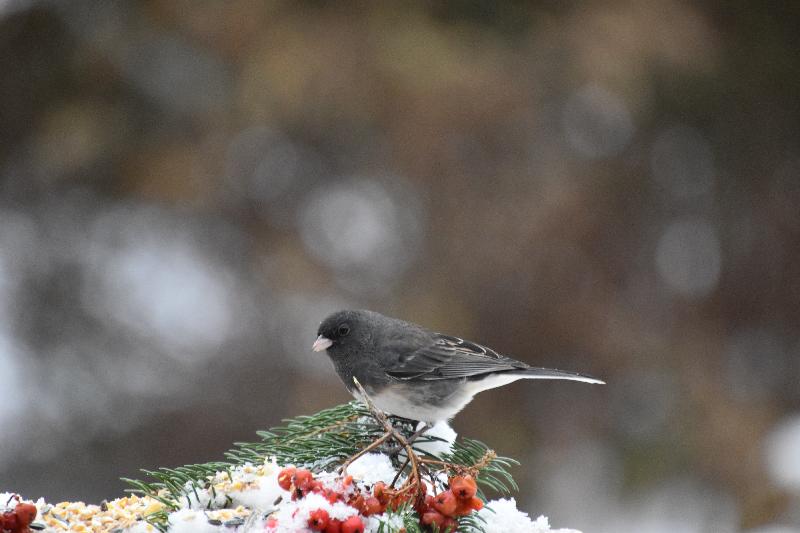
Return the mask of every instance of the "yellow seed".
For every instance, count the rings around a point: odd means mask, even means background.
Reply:
[[[145,507],[142,511],[143,516],[144,515],[148,515],[157,512],[161,510],[163,506],[157,503],[151,503]]]

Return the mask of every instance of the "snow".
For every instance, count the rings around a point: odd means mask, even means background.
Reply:
[[[414,448],[439,456],[445,453],[450,453],[452,444],[456,441],[457,433],[452,429],[446,421],[436,422],[436,424],[423,435],[436,437],[443,440],[439,440],[427,442],[419,441],[414,444]],[[417,430],[421,428],[423,423],[420,423]]]
[[[157,533],[158,530],[151,524],[141,521],[135,525],[127,529],[125,533]]]
[[[273,516],[278,523],[277,533],[293,533],[310,531],[307,527],[309,517],[311,512],[320,509],[326,510],[331,518],[342,520],[358,513],[355,509],[341,502],[332,504],[321,495],[312,493],[300,500],[284,502]]]
[[[215,526],[208,523],[208,519],[202,512],[189,509],[184,509],[169,514],[170,533],[216,533],[220,531],[219,526]]]
[[[533,522],[527,514],[518,510],[514,498],[492,500],[479,512],[479,516],[485,520],[485,533],[507,533],[511,532],[520,533],[581,533],[575,530],[564,529],[552,530],[549,525],[548,517],[540,516]]]
[[[307,526],[312,511],[325,510],[331,519],[344,520],[359,513],[356,509],[340,500],[332,503],[321,493],[312,492],[298,499],[278,485],[277,476],[283,468],[272,457],[259,464],[246,464],[208,476],[205,489],[185,485],[186,495],[181,502],[182,508],[168,514],[169,533],[217,533],[237,531],[263,531],[271,533],[313,533]],[[51,506],[40,498],[36,503],[45,533],[54,533],[64,527],[62,519],[67,518],[74,524],[77,520],[87,525],[100,522],[124,533],[155,533],[155,528],[140,518],[163,510],[163,504],[152,497],[132,495],[109,502],[104,507],[66,502]],[[345,488],[342,475],[336,471],[315,473],[314,477],[323,487],[344,495],[344,500],[356,490],[367,494],[379,480],[390,485],[397,473],[389,457],[381,453],[369,453],[354,461],[346,471],[354,480]],[[551,529],[545,516],[533,520],[525,513],[518,510],[514,498],[489,501],[479,515],[485,522],[485,533],[581,533],[574,530]],[[402,518],[399,514],[381,514],[362,518],[366,533],[397,532],[403,527]],[[429,453],[441,454],[450,450],[457,434],[445,423],[438,423],[428,433],[444,440],[420,445]],[[0,502],[8,500],[12,493],[0,493]],[[446,482],[446,474],[440,473],[441,483]]]
[[[233,505],[240,505],[265,512],[269,512],[274,509],[274,502],[281,496],[285,497],[289,494],[278,485],[277,477],[281,468],[274,462],[265,462],[262,470],[263,474],[259,475],[253,472],[244,472],[242,466],[233,470],[232,475],[234,479],[239,478],[248,483],[250,487],[239,489],[234,489],[228,492],[228,496],[232,499]]]
[[[184,487],[186,495],[182,502],[186,509],[202,510],[208,508],[215,508],[221,506],[225,503],[225,495],[218,492],[214,498],[210,491],[197,488],[193,488],[191,484],[187,483]]]
[[[350,465],[347,469],[347,473],[352,476],[356,480],[368,485],[372,485],[382,480],[385,484],[391,484],[397,472],[392,465],[390,459],[387,455],[379,453],[369,453],[359,458]]]
[[[371,516],[363,520],[365,527],[365,532],[371,533],[380,531],[381,525],[385,523],[383,531],[387,531],[391,532],[398,531],[403,527],[403,519],[398,515],[389,516],[384,514],[385,515]]]
[[[216,500],[225,500],[225,494],[233,500],[227,509],[210,510],[197,508],[198,503],[211,500],[206,490],[198,490],[199,500],[193,496],[186,499],[183,508],[169,514],[169,533],[217,533],[235,531],[232,527],[224,525],[226,521],[237,516],[244,517],[246,530],[265,531],[272,533],[313,533],[307,526],[311,512],[320,509],[326,510],[331,518],[343,520],[358,513],[354,508],[340,501],[332,504],[322,494],[312,493],[298,500],[292,500],[289,494],[277,485],[277,477],[280,467],[271,460],[258,467],[246,465],[232,470],[230,474],[221,472],[211,478],[218,493]],[[581,533],[574,530],[550,528],[547,517],[541,516],[533,520],[525,513],[518,510],[514,498],[491,500],[479,514],[485,521],[485,533]],[[362,488],[395,476],[388,457],[381,454],[368,454],[357,461]],[[366,533],[377,533],[383,525],[385,531],[398,531],[403,526],[400,515],[389,516],[385,514],[363,518]],[[337,473],[320,473],[316,477],[325,487],[341,490],[341,480]],[[153,533],[156,529],[142,520],[122,530],[126,533]],[[266,515],[277,521],[277,527],[267,528]],[[146,497],[135,501],[142,506],[153,505]],[[98,507],[74,503],[78,512],[82,513],[81,509]],[[0,493],[0,502],[11,498],[12,493]],[[41,510],[47,504],[40,498],[36,506]],[[283,498],[276,509],[274,504],[279,495]],[[222,525],[209,524],[210,519],[218,520]],[[53,533],[57,530],[49,527],[44,532]],[[219,487],[237,487],[231,490]]]

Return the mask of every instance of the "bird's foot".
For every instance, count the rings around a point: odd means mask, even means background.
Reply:
[[[421,459],[414,451],[408,441],[401,432],[396,429],[386,415],[375,407],[372,401],[356,378],[353,378],[354,383],[361,396],[362,400],[374,418],[384,427],[385,433],[368,446],[344,462],[340,470],[344,475],[347,468],[355,459],[380,446],[389,439],[394,439],[406,453],[407,464],[401,468],[391,486],[392,489],[401,472],[409,465],[410,471],[402,487],[398,488],[399,492],[413,491],[415,500],[421,501],[424,496],[420,473]],[[414,438],[419,436],[415,434]]]

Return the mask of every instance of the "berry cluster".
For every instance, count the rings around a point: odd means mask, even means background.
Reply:
[[[15,496],[18,502],[14,508],[7,510],[0,515],[0,532],[5,533],[30,533],[29,525],[33,522],[37,514],[37,509],[34,504],[20,502],[18,496]]]
[[[426,495],[423,502],[415,508],[421,518],[421,523],[426,526],[436,526],[441,533],[452,533],[456,531],[458,526],[457,518],[468,515],[483,508],[484,502],[476,496],[477,486],[475,479],[469,475],[464,476],[454,476],[449,479],[449,489],[433,496]]]
[[[351,506],[364,516],[381,513],[386,509],[381,509],[377,501],[364,500],[360,493],[354,492],[347,496],[348,488],[353,484],[351,476],[346,476],[341,483],[341,490],[338,491],[324,486],[321,481],[315,479],[311,471],[290,466],[282,469],[278,476],[278,483],[280,487],[292,493],[292,500],[301,499],[310,493],[316,493],[322,495],[332,504],[339,502],[344,502]],[[365,528],[363,521],[358,515],[353,515],[343,520],[333,519],[325,509],[316,509],[309,514],[308,527],[313,530],[325,533],[363,533]],[[273,523],[268,522],[267,527],[276,527],[278,522],[273,519]]]
[[[354,484],[352,476],[346,476],[337,483],[337,491],[325,486],[321,481],[317,480],[309,470],[287,467],[279,471],[278,482],[281,488],[290,492],[293,500],[301,499],[310,493],[320,494],[332,504],[343,502],[358,511],[359,515],[353,515],[344,520],[333,519],[325,509],[316,509],[309,514],[307,526],[312,530],[327,533],[364,533],[364,524],[361,518],[384,513],[388,509],[396,509],[412,501],[419,516],[421,525],[431,529],[435,528],[442,533],[454,533],[458,526],[458,519],[482,508],[484,504],[482,500],[476,496],[477,486],[475,479],[470,475],[450,477],[448,481],[449,488],[439,494],[429,495],[424,484],[419,485],[421,492],[417,497],[414,490],[393,489],[382,482],[375,483],[371,492],[362,490]],[[277,527],[277,521],[273,519],[267,523],[267,527]]]

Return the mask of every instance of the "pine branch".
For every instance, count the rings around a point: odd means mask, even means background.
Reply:
[[[498,456],[483,443],[476,440],[464,438],[453,444],[451,453],[443,454],[442,461],[468,466],[484,463],[477,471],[475,475],[480,489],[484,487],[489,488],[502,495],[508,495],[519,490],[518,486],[510,473],[509,469],[521,463],[511,458]],[[483,500],[485,495],[481,489],[479,495]],[[487,455],[491,456],[488,461],[484,461]]]
[[[316,473],[340,468],[352,457],[387,433],[387,427],[361,403],[353,401],[307,416],[286,420],[283,426],[259,432],[260,441],[249,443],[235,443],[235,447],[224,455],[227,460],[143,472],[152,480],[148,481],[124,479],[132,488],[127,490],[149,496],[164,504],[165,509],[144,518],[162,531],[166,530],[167,513],[192,500],[199,501],[198,490],[210,489],[212,497],[207,506],[220,507],[211,479],[218,472],[230,472],[233,468],[247,464],[262,465],[266,458],[274,458],[279,465],[292,465],[305,467]],[[489,489],[506,495],[518,488],[509,471],[511,467],[518,464],[514,459],[496,456],[485,444],[469,439],[462,439],[453,444],[450,452],[439,457],[419,449],[424,443],[443,440],[434,436],[423,435],[410,447],[419,460],[419,466],[433,478],[437,472],[455,473],[472,472],[479,484],[479,496],[485,500],[483,489]],[[387,417],[392,427],[405,440],[417,429],[412,421],[395,417]],[[422,532],[416,515],[410,507],[398,510],[409,533]],[[479,518],[475,514],[461,519],[460,531],[482,531]],[[407,457],[394,456],[393,463],[402,473]],[[385,533],[394,533],[387,527]]]

